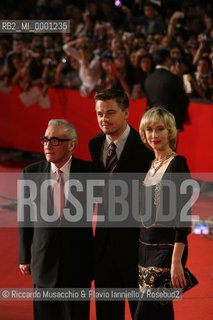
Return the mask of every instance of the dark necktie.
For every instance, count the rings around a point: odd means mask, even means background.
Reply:
[[[62,171],[59,169],[56,170],[57,178],[54,185],[53,194],[54,202],[59,218],[61,219],[63,215],[64,203],[64,190],[62,177],[61,175]]]
[[[112,172],[113,172],[116,166],[118,161],[116,152],[116,148],[117,148],[115,144],[112,142],[111,142],[108,148],[106,162],[106,170],[111,173]]]

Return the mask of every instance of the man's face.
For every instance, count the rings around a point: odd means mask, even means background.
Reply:
[[[34,48],[33,52],[33,56],[37,61],[38,59],[38,61],[43,59],[44,55],[43,51],[38,48]]]
[[[23,44],[22,40],[14,40],[13,43],[13,49],[17,54],[22,53],[23,48]]]
[[[129,114],[129,110],[128,108],[123,111],[122,110],[114,99],[110,99],[110,100],[103,101],[99,100],[96,103],[96,108],[95,106],[97,117],[98,123],[100,128],[105,134],[110,136],[111,140],[116,140],[124,131],[126,127],[126,118],[127,120]]]
[[[150,6],[146,6],[144,9],[144,14],[147,18],[151,20],[154,19],[155,13],[154,7]]]
[[[145,47],[146,43],[146,40],[142,38],[135,38],[133,41],[133,46],[136,47],[142,48],[140,47]]]
[[[200,60],[198,63],[197,68],[197,70],[200,76],[205,75],[209,73],[210,69],[208,62],[204,60]]]
[[[44,152],[46,159],[48,162],[52,162],[59,168],[61,168],[69,159],[74,149],[75,145],[75,141],[73,140],[71,141],[66,141],[60,142],[58,146],[52,146],[50,142],[49,142],[45,145],[44,146]],[[45,133],[45,137],[49,139],[53,137],[63,139],[68,139],[69,137],[67,136],[66,129],[64,126],[49,126],[46,131]]]
[[[114,63],[117,68],[124,68],[126,65],[126,58],[124,54],[121,54],[117,55],[114,59]]]
[[[2,45],[0,45],[0,58],[4,58],[6,54],[6,50],[4,46]]]
[[[44,36],[43,40],[43,44],[44,48],[52,48],[53,46],[53,42],[52,38],[48,36]]]

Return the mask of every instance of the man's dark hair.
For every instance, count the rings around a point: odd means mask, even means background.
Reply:
[[[153,71],[154,71],[154,64],[152,55],[149,53],[145,53],[147,54],[140,55],[138,59],[138,65],[140,65],[142,59],[143,60],[145,58],[149,58],[151,62]]]
[[[144,5],[144,9],[146,7],[153,7],[155,10],[156,8],[155,4],[150,2],[146,2]]]
[[[135,32],[134,38],[141,39],[146,39],[145,35],[143,33],[139,32],[137,32],[136,34]]]
[[[206,61],[208,64],[210,68],[211,66],[211,59],[207,56],[203,56],[199,58],[197,63],[197,65],[199,61]]]
[[[113,89],[105,89],[96,93],[95,98],[95,102],[100,101],[98,100],[104,101],[111,100],[111,99],[116,101],[116,102],[121,109],[123,111],[129,107],[129,100],[127,95],[126,94],[123,90]]]
[[[155,65],[163,65],[165,63],[166,59],[170,58],[170,52],[168,50],[164,49],[160,49],[153,52],[153,58]]]
[[[20,36],[15,35],[12,40],[14,41],[12,42],[17,41],[23,41],[23,38]]]

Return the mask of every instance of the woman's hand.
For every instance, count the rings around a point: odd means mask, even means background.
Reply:
[[[171,269],[171,279],[173,288],[183,288],[187,285],[186,280],[184,274],[184,272],[181,261],[174,261],[176,262],[172,262]]]
[[[23,275],[30,275],[31,273],[31,271],[30,264],[20,264],[19,266],[20,270]]]

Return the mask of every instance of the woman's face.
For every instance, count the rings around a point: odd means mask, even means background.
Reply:
[[[169,47],[169,46],[171,42],[170,38],[168,36],[164,36],[166,37],[163,37],[161,44],[162,49],[163,48],[165,48]]]
[[[112,63],[112,59],[106,57],[104,58],[103,58],[101,62],[101,66],[104,71],[110,71]]]
[[[130,56],[130,61],[133,66],[136,66],[136,51],[133,51]]]
[[[123,46],[122,42],[121,40],[117,38],[113,38],[111,44],[111,50],[114,51],[122,50]]]
[[[152,62],[151,61],[149,57],[145,57],[141,59],[140,66],[143,72],[148,73],[151,71]]]
[[[156,150],[160,150],[162,151],[168,149],[169,145],[169,132],[165,125],[164,121],[163,120],[159,120],[156,122],[148,124],[146,128],[145,129],[145,136],[148,144],[154,151]]]
[[[18,69],[22,68],[22,63],[20,59],[16,58],[15,57],[12,61],[13,66],[16,70],[20,70]]]
[[[209,16],[205,15],[204,16],[204,23],[207,29],[211,29],[213,25],[212,20]]]
[[[175,61],[174,65],[170,67],[170,71],[177,75],[181,76],[186,73],[188,72],[188,68],[186,64],[184,62],[176,61]]]
[[[126,60],[125,55],[122,54],[118,55],[118,56],[114,58],[114,64],[115,64],[117,68],[124,68],[126,65]]]
[[[70,65],[74,70],[78,70],[79,68],[79,64],[77,60],[71,57],[70,58]]]

